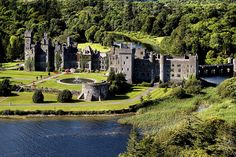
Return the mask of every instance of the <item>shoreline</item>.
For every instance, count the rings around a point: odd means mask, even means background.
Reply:
[[[34,114],[24,115],[0,115],[0,120],[9,119],[21,120],[26,119],[45,118],[49,119],[58,118],[88,118],[86,117],[93,118],[110,118],[119,117],[135,115],[135,113],[124,113],[122,114],[98,114],[90,115],[86,114],[82,115],[54,115],[56,114],[48,115],[38,114],[32,115]]]
[[[154,103],[159,101],[157,100],[152,100],[148,101],[145,101],[141,103],[134,105],[128,107],[130,108],[125,109],[115,110],[111,110],[91,111],[73,111],[53,110],[35,110],[31,111],[11,110],[6,110],[0,111],[0,119],[14,118],[17,119],[35,118],[52,117],[111,117],[128,115],[132,115],[136,113],[138,109],[145,107],[150,106]]]

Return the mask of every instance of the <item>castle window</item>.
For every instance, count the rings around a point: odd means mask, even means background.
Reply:
[[[181,72],[181,69],[178,69],[178,72]]]
[[[125,62],[124,63],[125,65]]]
[[[127,59],[130,57],[126,56],[126,60]]]
[[[171,69],[171,72],[174,72],[174,69]]]
[[[181,64],[178,64],[177,67],[181,67]]]
[[[174,77],[174,74],[170,75],[173,77]]]
[[[177,77],[181,77],[180,74],[177,74]]]
[[[143,55],[143,52],[141,52],[141,55]]]
[[[172,64],[172,68],[173,67],[176,65]]]
[[[127,68],[127,71],[129,71],[129,68]]]

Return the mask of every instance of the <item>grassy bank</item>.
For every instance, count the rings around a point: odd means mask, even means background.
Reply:
[[[183,99],[172,98],[170,97],[166,99],[161,100],[157,103],[150,107],[144,108],[139,110],[136,115],[118,120],[122,123],[127,124],[131,124],[137,127],[142,129],[146,134],[154,134],[158,132],[160,136],[161,135],[165,135],[168,137],[169,135],[165,133],[178,129],[187,118],[192,117],[197,117],[203,120],[211,119],[214,118],[218,118],[223,119],[229,122],[235,121],[236,117],[236,109],[235,102],[230,99],[221,99],[216,93],[216,88],[211,87],[204,89],[202,94],[196,95],[192,97]]]

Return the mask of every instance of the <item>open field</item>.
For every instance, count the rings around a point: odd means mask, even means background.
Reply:
[[[141,87],[135,86],[133,91],[124,95],[119,95],[114,98],[114,100],[109,100],[98,102],[85,102],[76,100],[76,96],[73,97],[74,102],[65,104],[57,103],[56,101],[57,95],[44,93],[45,99],[45,103],[41,104],[33,104],[32,101],[32,97],[33,93],[21,92],[23,93],[18,93],[18,96],[12,96],[5,100],[0,103],[0,111],[3,110],[53,110],[57,110],[61,109],[65,111],[94,111],[113,110],[126,109],[130,106],[136,104],[140,102],[140,95],[149,89],[146,87]],[[166,96],[163,94],[164,95],[159,95],[159,98]],[[4,97],[0,97],[0,101],[4,99]],[[162,89],[158,88],[157,91],[158,89],[161,91]],[[8,105],[11,104],[11,106]]]
[[[124,36],[130,39],[130,40],[139,42],[146,45],[147,47],[151,47],[152,49],[158,51],[156,52],[160,52],[160,50],[161,50],[159,46],[161,42],[164,38],[165,37],[158,37],[144,34],[140,32],[109,32],[115,35]]]
[[[87,47],[88,46],[89,46],[94,50],[100,51],[101,52],[106,53],[110,51],[110,48],[105,46],[100,45],[102,44],[96,43],[81,43],[79,44],[78,45],[78,49],[83,49]]]
[[[61,84],[57,82],[58,80],[66,78],[87,78],[92,79],[97,81],[97,82],[106,80],[107,78],[104,71],[99,73],[76,73],[72,74],[70,73],[66,74],[66,73],[60,76],[43,82],[36,85],[36,87],[41,88],[53,88],[63,90],[63,89],[76,90],[81,90],[81,85],[71,85]],[[40,76],[41,74],[43,78],[47,78],[48,76],[48,72],[30,72],[22,71],[10,70],[6,70],[4,71],[0,71],[0,81],[4,79],[5,78],[9,78],[13,85],[14,84],[21,84],[26,85],[31,83],[38,80],[36,78],[37,76],[39,81],[40,80]],[[56,74],[52,72],[51,71],[51,76],[53,76]]]
[[[19,65],[25,63],[23,62],[9,62],[7,63],[2,63],[2,67],[5,68],[10,68],[15,67]]]
[[[30,72],[24,71],[10,70],[6,70],[4,71],[0,71],[0,81],[4,79],[4,78],[8,78],[13,84],[19,84],[21,83],[27,85],[25,84],[29,84],[33,82],[33,81],[37,81],[36,80],[37,75],[40,80],[40,76],[41,74],[43,78],[48,77],[48,73],[46,72]],[[55,74],[51,72],[51,76],[52,76]]]

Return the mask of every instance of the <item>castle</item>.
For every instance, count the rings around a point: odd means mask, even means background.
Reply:
[[[34,43],[33,40],[33,32],[31,31],[26,31],[25,34],[25,50],[24,48],[25,54],[25,69],[31,71],[31,70],[36,71],[52,71],[56,69],[65,68],[63,69],[70,68],[77,68],[77,49],[75,45],[72,45],[71,41],[69,37],[67,39],[67,44],[61,44],[57,41],[54,46],[51,41],[48,37],[46,33],[44,33],[44,35],[43,39],[39,42]]]
[[[173,57],[159,54],[155,54],[152,52],[148,52],[147,49],[141,47],[141,46],[130,43],[126,44],[120,43],[119,44],[115,43],[110,53],[109,58],[109,71],[113,70],[117,73],[124,73],[128,82],[133,83],[146,81],[144,82],[150,82],[160,80],[163,82],[173,81],[176,82],[183,81],[181,80],[186,79],[191,75],[197,75],[198,71],[198,65],[197,56],[192,56],[192,55],[181,57]]]
[[[131,83],[150,82],[160,81],[165,82],[171,81],[175,82],[179,82],[186,78],[187,80],[190,75],[196,75],[206,73],[206,67],[202,67],[198,65],[198,59],[197,55],[187,55],[180,57],[176,57],[154,53],[149,51],[140,45],[132,43],[117,43],[115,42],[109,53],[101,53],[92,49],[89,46],[82,50],[77,48],[77,45],[72,43],[69,37],[67,39],[67,43],[62,44],[56,41],[53,45],[45,32],[42,42],[33,43],[33,35],[32,31],[25,31],[25,70],[45,71],[49,71],[75,68],[87,71],[113,71],[116,73],[124,73],[127,81]],[[232,68],[229,70],[225,70],[227,74],[232,71],[236,72],[236,60],[234,60],[232,64],[227,64]]]
[[[33,43],[33,32],[27,30],[24,35],[25,35],[25,46],[24,50],[25,54],[25,70],[34,71],[50,71],[75,68],[73,69],[81,69],[89,71],[98,70],[108,70],[107,58],[107,54],[98,52],[93,50],[88,46],[83,50],[77,50],[77,44],[73,44],[70,37],[67,38],[67,43],[62,44],[57,41],[53,44],[45,32],[43,38],[40,42]]]

